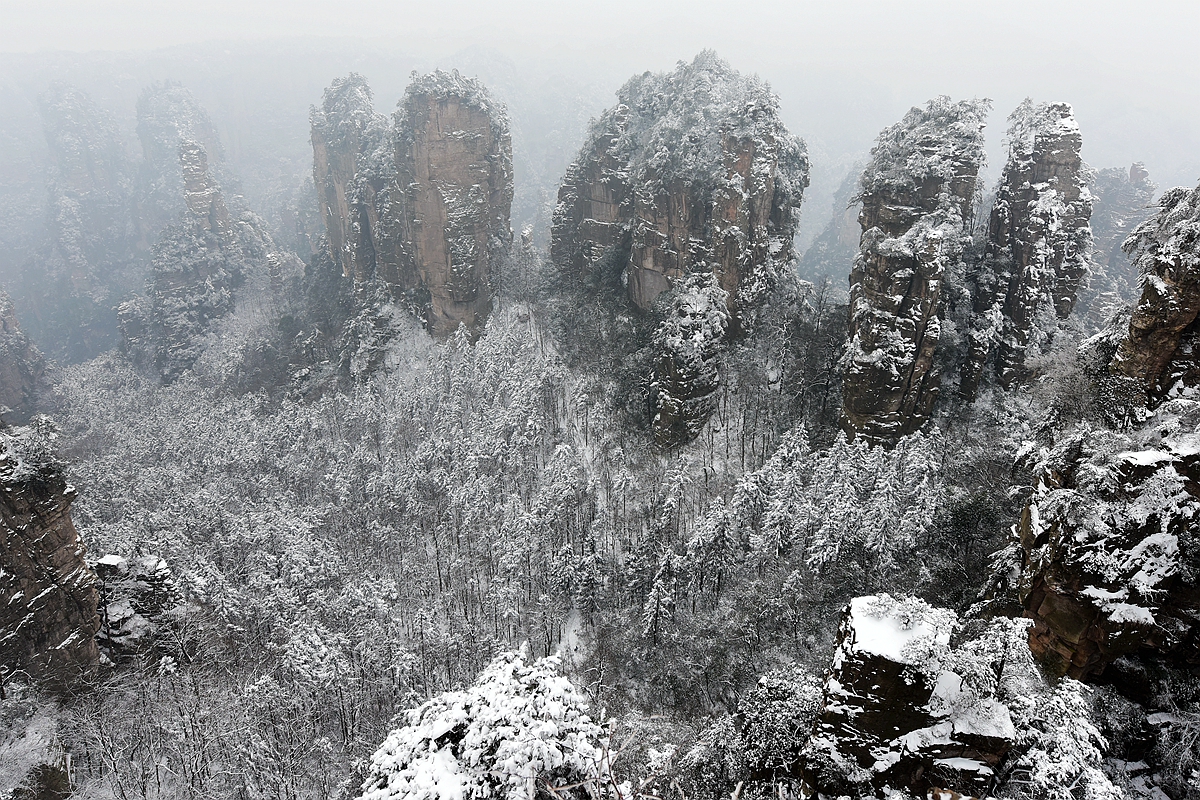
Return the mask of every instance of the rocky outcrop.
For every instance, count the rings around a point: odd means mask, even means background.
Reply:
[[[910,111],[900,123],[881,132],[861,181],[861,245],[850,276],[850,342],[845,359],[842,423],[847,432],[886,444],[918,429],[929,417],[939,392],[940,378],[934,359],[940,336],[944,283],[961,264],[967,246],[978,172],[983,159],[983,128],[991,102],[978,100],[954,102],[943,96]]]
[[[822,797],[875,797],[896,790],[927,796],[985,796],[1000,765],[1016,739],[1013,718],[1004,700],[1011,684],[1021,681],[1031,669],[1022,625],[1007,619],[965,627],[951,610],[934,608],[915,598],[901,600],[885,595],[854,598],[843,616],[833,664],[825,683],[823,710],[802,755],[802,777],[811,792]]]
[[[249,212],[231,213],[208,165],[206,151],[198,142],[183,140],[178,150],[184,211],[180,221],[167,228],[153,248],[146,297],[123,303],[119,310],[124,348],[137,360],[152,367],[168,382],[193,365],[203,349],[202,336],[211,322],[232,310],[235,291],[252,274],[269,275],[275,248],[261,220]]]
[[[1009,116],[1008,157],[991,212],[983,257],[973,270],[975,320],[970,333],[970,353],[962,374],[961,392],[973,398],[989,366],[1005,388],[1024,377],[1026,353],[1043,351],[1075,306],[1080,286],[1088,272],[1092,198],[1085,185],[1088,177],[1080,157],[1081,135],[1069,103],[1034,104],[1028,99]]]
[[[1016,590],[1027,615],[1038,621],[1030,645],[1053,672],[1083,678],[1097,676],[1122,655],[1144,652],[1194,665],[1200,662],[1200,401],[1200,376],[1195,359],[1196,319],[1200,304],[1200,190],[1174,189],[1163,194],[1157,214],[1134,231],[1125,244],[1143,275],[1142,292],[1101,384],[1108,392],[1104,411],[1124,423],[1124,432],[1081,430],[1051,450],[1035,453],[1038,487],[1018,526],[1019,544],[1012,549],[1011,567],[1020,577]],[[1092,343],[1100,351],[1120,328]]]
[[[68,512],[76,491],[64,481],[60,467],[50,451],[48,422],[44,420],[33,427],[0,431],[0,664],[8,674],[20,669],[35,680],[57,687],[65,687],[91,674],[100,657],[94,637],[98,629],[96,577],[84,561],[84,549]]]
[[[578,295],[576,302],[607,302],[614,317],[634,309],[654,333],[651,415],[655,439],[661,444],[676,444],[694,437],[707,418],[719,379],[714,362],[724,334],[739,335],[752,327],[764,299],[792,263],[798,208],[809,177],[805,144],[787,131],[779,117],[777,99],[759,78],[739,74],[709,51],[668,74],[646,73],[630,80],[618,93],[618,104],[601,115],[560,188],[553,221],[551,255],[565,286]],[[710,312],[698,312],[696,289],[691,276],[711,276],[712,287],[723,294],[728,323],[707,326],[704,343],[687,354],[669,343]]]
[[[358,283],[376,281],[393,295],[404,298],[423,318],[429,332],[444,339],[463,325],[477,335],[491,310],[493,274],[511,243],[510,212],[513,192],[511,142],[505,113],[478,81],[439,71],[413,80],[392,122],[373,111],[371,93],[360,75],[337,81],[326,91],[321,108],[311,112],[314,171],[331,259]]]
[[[1051,673],[1083,679],[1095,678],[1121,656],[1145,651],[1195,666],[1200,660],[1200,404],[1182,398],[1162,405],[1153,426],[1122,434],[1106,431],[1082,430],[1052,449],[1036,455],[1040,477],[1036,490],[1016,529],[1020,542],[1013,548],[1012,569],[1020,576],[1016,589],[1026,614],[1037,622],[1030,636],[1030,647]]]
[[[12,301],[6,293],[0,290],[0,418],[4,423],[15,424],[27,422],[38,408],[40,395],[48,388],[45,360],[42,355],[20,328]]]
[[[632,305],[647,311],[659,296],[691,273],[712,273],[728,297],[728,307],[736,322],[769,290],[779,271],[791,262],[796,213],[809,178],[805,144],[788,133],[778,116],[778,101],[758,77],[740,75],[709,51],[669,74],[647,74],[631,79],[618,93],[619,102],[599,119],[560,188],[552,236],[552,258],[561,270],[586,283],[622,282]]]
[[[221,183],[230,183],[229,177],[223,173],[224,151],[218,132],[205,110],[187,88],[177,83],[166,82],[148,86],[139,96],[136,107],[138,136],[144,158],[141,169],[141,190],[144,213],[142,221],[143,235],[151,242],[165,227],[175,222],[184,210],[185,174],[179,155],[181,145],[187,141],[202,147],[215,180]]]
[[[1121,342],[1110,367],[1112,374],[1131,380],[1152,405],[1169,395],[1200,384],[1200,323],[1196,320],[1200,310],[1200,190],[1177,188],[1164,192],[1158,203],[1158,211],[1153,217],[1137,227],[1124,245],[1142,276],[1141,295],[1131,314],[1127,335]]]

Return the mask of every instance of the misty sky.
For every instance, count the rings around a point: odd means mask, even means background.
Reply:
[[[807,138],[814,155],[814,184],[831,181],[868,147],[874,135],[910,107],[938,94],[992,97],[996,108],[988,134],[992,177],[1000,164],[1004,117],[1025,97],[1073,102],[1084,136],[1084,156],[1094,167],[1121,166],[1143,159],[1159,185],[1195,184],[1200,175],[1200,71],[1195,68],[1200,2],[1011,0],[988,2],[935,0],[822,2],[789,2],[612,0],[608,2],[483,2],[479,0],[358,0],[352,3],[329,0],[192,0],[183,3],[56,0],[52,3],[0,0],[0,52],[48,58],[42,51],[187,49],[200,43],[227,42],[235,48],[279,46],[279,40],[358,38],[360,45],[339,44],[340,52],[402,53],[420,65],[457,66],[461,52],[482,49],[550,74],[574,75],[601,86],[605,105],[626,78],[641,71],[667,69],[709,46],[738,69],[762,74],[781,96],[783,118],[794,131]],[[358,65],[349,58],[321,64],[320,85]],[[374,87],[386,84],[394,76],[366,72]],[[5,56],[0,65],[10,65],[21,57]]]

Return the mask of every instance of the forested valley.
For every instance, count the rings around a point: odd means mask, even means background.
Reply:
[[[146,85],[133,108],[110,108],[63,81],[37,87],[46,158],[39,180],[4,186],[3,202],[39,208],[38,226],[5,228],[0,345],[0,797],[17,799],[714,800],[721,798],[1200,798],[1200,213],[1200,187],[1158,188],[1142,164],[1099,168],[1081,160],[1084,136],[1069,103],[1026,100],[990,131],[991,100],[923,97],[846,172],[829,217],[804,242],[799,225],[818,156],[784,124],[771,86],[707,50],[671,70],[634,75],[585,126],[531,135],[529,107],[509,107],[479,79],[451,70],[414,73],[401,97],[376,97],[362,74],[339,74],[310,103],[311,160],[301,174],[238,173],[212,117],[182,83]],[[986,138],[1003,139],[1004,161],[987,172]]]

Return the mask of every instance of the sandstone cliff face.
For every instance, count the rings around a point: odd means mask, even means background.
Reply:
[[[552,236],[552,258],[560,269],[588,282],[622,281],[632,305],[647,311],[660,295],[693,272],[711,272],[728,296],[729,309],[736,322],[759,300],[783,267],[791,262],[797,210],[808,182],[808,162],[804,143],[789,134],[778,118],[778,101],[758,78],[741,76],[709,51],[667,75],[648,73],[631,80],[618,92],[619,104],[602,115],[560,189]]]
[[[991,213],[984,256],[974,269],[975,315],[970,336],[970,351],[960,387],[966,397],[973,397],[989,366],[1006,389],[1024,376],[1026,353],[1044,348],[1075,305],[1079,288],[1088,271],[1088,253],[1092,240],[1089,224],[1093,199],[1084,185],[1088,177],[1079,155],[1082,139],[1070,105],[1061,103],[1035,105],[1028,99],[1010,116],[1008,139],[1009,154]]]
[[[1200,526],[1200,405],[1191,400],[1175,400],[1162,405],[1153,427],[1125,434],[1083,430],[1042,455],[1039,485],[1020,521],[1016,564],[1020,575],[1018,593],[1026,614],[1037,622],[1030,636],[1030,647],[1051,673],[1084,679],[1096,676],[1121,655],[1147,651],[1192,665],[1200,664]]]
[[[409,243],[408,263],[401,262],[397,275],[386,277],[402,286],[415,278],[430,297],[425,323],[432,334],[444,339],[462,324],[478,332],[491,309],[492,273],[512,242],[509,219],[513,194],[511,142],[506,119],[478,82],[440,71],[414,81],[408,88],[396,117],[397,139],[396,149],[397,183],[403,189],[400,201],[406,213],[401,218],[404,242]]]
[[[790,134],[779,119],[777,99],[759,79],[739,74],[709,51],[668,74],[646,74],[632,79],[618,92],[618,104],[599,118],[560,188],[553,221],[551,256],[565,283],[581,294],[575,302],[617,298],[614,317],[629,309],[645,313],[654,336],[651,412],[655,438],[661,445],[676,444],[694,437],[708,416],[719,381],[715,360],[725,333],[736,336],[752,328],[761,303],[785,269],[791,269],[798,208],[808,180],[808,161],[804,143]],[[727,322],[707,326],[703,346],[685,355],[674,343],[680,330],[709,315],[699,312],[692,276],[711,276],[712,288],[723,293]]]
[[[0,290],[0,420],[10,424],[27,422],[37,409],[40,395],[48,388],[45,360],[42,355],[20,328],[12,301],[6,293]]]
[[[886,595],[858,597],[852,601],[839,628],[839,642],[824,690],[824,709],[802,756],[802,776],[809,789],[823,796],[875,797],[888,790],[899,790],[923,796],[952,791],[971,796],[984,796],[1016,737],[1012,715],[1004,702],[1009,684],[1020,681],[1032,670],[1021,624],[999,619],[965,636],[954,612],[932,607],[917,599],[898,600]]]
[[[940,337],[943,287],[950,271],[957,269],[967,246],[978,172],[983,159],[983,127],[991,103],[977,100],[953,102],[943,96],[909,112],[901,122],[880,134],[860,183],[862,242],[850,276],[850,341],[843,380],[843,428],[875,442],[890,443],[920,427],[928,419],[939,391],[939,376],[933,361]]]
[[[310,117],[314,155],[314,177],[330,255],[346,276],[359,281],[370,280],[375,274],[381,234],[376,200],[394,174],[394,160],[391,153],[391,133],[387,118],[374,112],[371,92],[363,77],[353,73],[346,78],[337,80],[325,91],[321,108],[312,110]]]
[[[91,674],[100,658],[94,636],[98,628],[96,578],[83,560],[84,549],[70,518],[69,507],[75,496],[50,452],[46,432],[33,427],[0,431],[0,663],[6,671],[23,670],[34,679],[60,688]]]
[[[418,310],[431,334],[444,339],[464,324],[475,335],[480,331],[491,308],[493,274],[511,242],[510,214],[513,192],[511,142],[504,111],[477,81],[441,71],[413,79],[392,122],[373,111],[370,92],[360,75],[336,81],[325,93],[322,108],[311,113],[314,169],[331,258],[358,283],[375,280]]]
[[[1132,379],[1153,405],[1173,392],[1200,384],[1200,324],[1196,321],[1200,310],[1200,190],[1177,188],[1165,192],[1159,200],[1157,213],[1134,231],[1125,244],[1142,276],[1141,295],[1132,312],[1127,335],[1121,343],[1110,369],[1116,375]]]

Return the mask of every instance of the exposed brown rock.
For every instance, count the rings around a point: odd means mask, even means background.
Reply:
[[[393,294],[403,297],[423,315],[428,331],[443,339],[463,325],[477,335],[491,309],[492,275],[511,242],[512,163],[511,143],[504,111],[477,81],[441,71],[413,80],[392,123],[374,112],[370,92],[360,75],[338,80],[326,91],[321,109],[312,111],[314,173],[331,257],[356,283],[377,280]]]
[[[1156,421],[1157,430],[1134,431],[1129,434],[1084,430],[1045,455],[1038,488],[1017,525],[1019,582],[1017,590],[1026,615],[1037,622],[1030,636],[1030,647],[1051,673],[1082,679],[1094,678],[1121,655],[1146,651],[1194,665],[1200,664],[1200,543],[1196,534],[1200,516],[1200,409],[1193,401],[1179,400],[1163,406]]]
[[[416,282],[430,297],[425,324],[433,335],[445,339],[462,324],[477,334],[491,309],[492,274],[511,243],[510,215],[513,192],[511,141],[502,110],[494,104],[478,82],[438,72],[412,82],[397,114],[397,185],[402,189],[398,202],[405,212],[399,221],[403,241],[408,244],[396,274],[384,278],[401,286]]]
[[[842,423],[847,432],[886,444],[916,430],[928,419],[938,395],[940,378],[934,364],[941,328],[943,286],[951,270],[960,263],[966,246],[978,171],[983,159],[983,129],[990,102],[977,100],[954,102],[943,96],[910,111],[900,123],[881,132],[861,181],[861,247],[850,276],[850,341],[844,374]]]
[[[724,334],[740,335],[751,329],[766,296],[792,262],[797,209],[808,180],[808,158],[803,142],[789,134],[779,118],[777,99],[758,78],[737,73],[708,50],[669,74],[646,73],[630,80],[618,93],[618,103],[598,120],[560,187],[552,232],[551,256],[574,303],[603,303],[615,318],[632,309],[647,329],[638,345],[653,337],[651,417],[655,438],[662,445],[680,444],[694,437],[707,419],[720,378],[715,364]],[[680,346],[679,330],[709,316],[699,312],[694,277],[711,276],[711,288],[722,292],[726,321],[706,327],[701,341]]]
[[[49,450],[46,432],[37,428],[17,428],[0,432],[0,617],[0,663],[6,671],[22,670],[35,680],[57,687],[65,687],[91,674],[100,658],[94,636],[98,629],[96,577],[83,561],[84,549],[68,512],[76,492],[66,483]]]
[[[990,215],[985,252],[975,271],[975,317],[971,333],[971,351],[963,371],[961,390],[966,397],[974,396],[994,351],[994,370],[1000,384],[1007,388],[1025,375],[1026,352],[1048,345],[1058,324],[1073,311],[1081,283],[1088,271],[1088,253],[1092,240],[1089,224],[1093,200],[1084,185],[1086,177],[1080,155],[1082,138],[1069,103],[1034,104],[1028,99],[1010,115],[1008,137],[1009,154]]]
[[[648,311],[658,296],[695,271],[716,274],[736,324],[770,286],[777,271],[791,261],[797,209],[808,180],[808,162],[803,143],[791,136],[778,119],[777,101],[758,79],[741,76],[709,51],[668,75],[647,73],[629,81],[619,93],[619,104],[602,115],[560,189],[552,236],[552,258],[562,271],[588,282],[623,281],[632,306]]]

